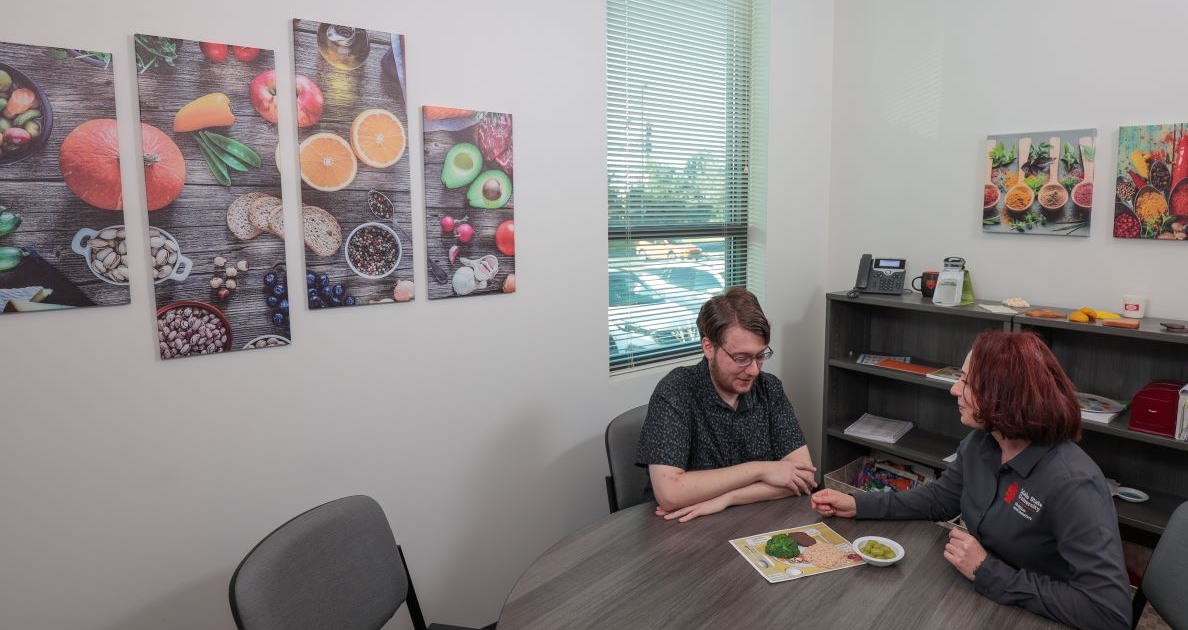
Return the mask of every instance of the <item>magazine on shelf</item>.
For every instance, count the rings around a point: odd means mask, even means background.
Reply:
[[[926,375],[937,370],[939,366],[904,362],[896,359],[888,358],[874,364],[875,366],[900,371],[912,373],[919,375]]]
[[[905,356],[891,356],[871,354],[862,354],[856,359],[856,363],[864,365],[876,365],[881,361],[888,359],[897,360],[906,363],[910,363],[912,358]]]
[[[955,383],[961,378],[962,372],[960,367],[947,366],[936,370],[925,375],[927,378],[951,383]]]
[[[1076,396],[1080,407],[1082,420],[1099,424],[1108,424],[1125,409],[1126,404],[1105,397],[1083,392],[1077,392]]]
[[[906,433],[912,429],[914,425],[910,422],[885,418],[868,413],[864,413],[860,418],[845,429],[844,434],[874,441],[888,443],[895,443]]]

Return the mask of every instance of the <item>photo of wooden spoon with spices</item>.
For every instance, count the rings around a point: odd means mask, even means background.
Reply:
[[[1062,141],[1057,137],[1052,137],[1049,141],[1050,174],[1048,180],[1039,190],[1039,198],[1041,207],[1048,211],[1060,211],[1068,201],[1068,194],[1064,186],[1060,183],[1059,172],[1060,161],[1059,156],[1059,149]]]
[[[993,162],[990,157],[990,153],[997,147],[997,140],[988,140],[987,144],[986,165],[986,178],[984,190],[984,212],[989,213],[995,208],[999,200],[1001,194],[998,188],[994,183],[992,178],[993,170]]]
[[[1094,150],[1093,139],[1088,137],[1081,137],[1078,141],[1082,166],[1084,173],[1084,178],[1073,187],[1071,196],[1076,206],[1084,210],[1089,210],[1092,204],[1093,190],[1094,161],[1093,156]]]
[[[1030,153],[1031,138],[1023,138],[1019,140],[1018,155],[1018,175],[1016,183],[1007,193],[1005,205],[1006,209],[1013,212],[1023,212],[1030,208],[1034,200],[1034,193],[1027,184],[1023,166]]]

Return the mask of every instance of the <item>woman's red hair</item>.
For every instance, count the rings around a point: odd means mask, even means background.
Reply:
[[[1004,438],[1026,439],[1043,444],[1054,444],[1065,441],[1079,441],[1081,437],[1080,409],[1075,395],[1076,390],[1051,351],[1038,336],[1030,332],[987,331],[977,337],[970,352],[970,366],[965,378],[967,390],[976,407],[975,419],[982,423],[986,432],[999,431]]]

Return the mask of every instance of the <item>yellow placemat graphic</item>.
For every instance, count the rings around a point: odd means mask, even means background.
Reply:
[[[754,568],[769,582],[781,582],[865,564],[855,552],[851,543],[824,523],[806,525],[730,540],[729,544]],[[798,555],[788,558],[780,558],[767,553],[767,543],[777,534],[785,534],[797,541]]]

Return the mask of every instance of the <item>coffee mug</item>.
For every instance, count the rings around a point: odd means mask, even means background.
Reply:
[[[918,276],[912,280],[911,285],[913,289],[919,291],[924,298],[931,298],[933,297],[939,275],[939,271],[926,271],[920,276]],[[919,280],[920,286],[916,285]]]

